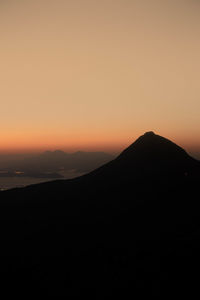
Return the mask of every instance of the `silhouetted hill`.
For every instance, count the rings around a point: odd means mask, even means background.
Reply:
[[[185,150],[169,140],[161,136],[157,135],[153,132],[146,132],[143,136],[139,137],[135,142],[122,152],[118,159],[128,159],[134,162],[134,160],[138,159],[142,162],[160,162],[162,163],[166,161],[174,161],[188,159],[189,157]]]
[[[56,181],[0,193],[1,251],[1,280],[2,290],[7,290],[7,295],[13,292],[27,297],[41,295],[39,296],[67,297],[71,299],[125,299],[146,297],[195,297],[199,292],[200,242],[200,207],[199,200],[200,162],[192,158],[180,147],[166,139],[151,132],[142,136],[115,159],[86,175],[70,180]]]
[[[106,165],[94,171],[94,174],[102,174],[103,177],[107,176],[118,177],[122,180],[142,180],[150,180],[155,177],[162,178],[160,177],[165,177],[169,179],[175,176],[177,181],[180,177],[190,176],[188,177],[196,176],[195,173],[199,174],[200,162],[187,154],[186,151],[171,141],[152,132],[148,132],[140,137],[132,144],[120,154],[117,158]]]

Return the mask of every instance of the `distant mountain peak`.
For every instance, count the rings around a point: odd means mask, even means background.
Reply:
[[[55,154],[63,154],[61,155],[66,154],[64,151],[60,150],[56,150],[52,152]]]

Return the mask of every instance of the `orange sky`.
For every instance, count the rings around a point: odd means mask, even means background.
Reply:
[[[76,150],[95,150],[118,151],[132,142],[145,131],[152,130],[175,141],[190,151],[200,151],[200,86],[199,81],[200,59],[200,5],[198,0],[103,0],[99,1],[89,0],[0,0],[0,38],[1,42],[0,57],[0,97],[1,101],[0,112],[0,152],[20,152],[51,149]]]

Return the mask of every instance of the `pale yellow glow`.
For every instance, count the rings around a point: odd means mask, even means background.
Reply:
[[[72,150],[79,149],[96,149],[115,150],[123,148],[145,131],[152,130],[174,140],[188,149],[200,147],[200,86],[199,82],[200,60],[200,1],[187,0],[63,0],[1,0],[0,5],[0,71],[0,151],[25,151],[60,148]]]

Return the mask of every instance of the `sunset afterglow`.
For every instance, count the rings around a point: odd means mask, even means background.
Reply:
[[[146,131],[152,130],[161,135],[168,137],[188,150],[200,153],[200,88],[199,81],[200,59],[200,23],[199,12],[200,6],[198,1],[188,0],[149,1],[145,0],[103,0],[99,1],[83,0],[56,0],[26,0],[10,1],[2,0],[0,4],[0,23],[1,51],[0,58],[1,72],[0,76],[1,84],[0,95],[1,99],[0,120],[0,152],[31,152],[49,149],[62,149],[67,151],[84,150],[103,150],[113,152],[119,151]]]

